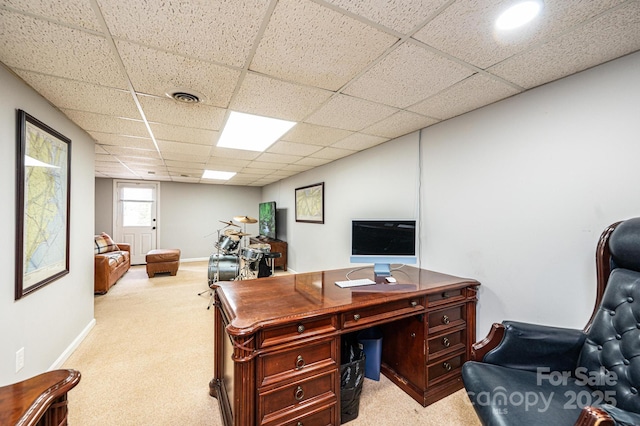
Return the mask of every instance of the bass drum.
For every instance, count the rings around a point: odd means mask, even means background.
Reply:
[[[209,284],[218,281],[231,281],[237,278],[239,274],[239,258],[235,255],[224,255],[212,254],[209,259],[208,272],[208,276]],[[219,272],[219,277],[216,281],[216,273]]]

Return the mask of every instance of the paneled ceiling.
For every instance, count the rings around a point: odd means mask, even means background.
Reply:
[[[335,160],[640,49],[640,0],[545,0],[542,14],[522,29],[503,34],[494,29],[494,20],[513,0],[0,0],[0,61],[94,138],[96,177],[263,186]],[[296,121],[297,125],[263,153],[216,147],[217,140],[231,110]],[[200,179],[204,169],[238,172],[230,181]],[[181,103],[166,95],[175,90],[199,95],[201,103]]]

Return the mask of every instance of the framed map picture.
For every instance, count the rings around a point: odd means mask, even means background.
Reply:
[[[295,214],[296,222],[318,223],[323,224],[324,222],[324,182],[320,183],[298,188],[295,189]]]
[[[51,128],[23,111],[18,109],[17,126],[18,130],[17,171],[16,268],[15,300],[17,300],[69,273],[69,229],[71,140]]]

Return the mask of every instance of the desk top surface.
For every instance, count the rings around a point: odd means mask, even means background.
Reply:
[[[352,268],[277,276],[241,281],[222,281],[212,286],[216,291],[232,327],[247,332],[270,322],[290,318],[302,318],[345,311],[352,308],[378,304],[413,296],[419,296],[453,289],[480,285],[476,280],[459,277],[407,266],[392,271],[392,276],[398,280],[396,284],[378,284],[371,286],[340,288],[334,282],[345,280],[349,271],[349,279],[373,278],[372,268],[367,268],[356,271]]]

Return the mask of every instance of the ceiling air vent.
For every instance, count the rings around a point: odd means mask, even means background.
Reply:
[[[170,91],[165,94],[170,97],[179,102],[184,103],[192,104],[201,102],[202,96],[193,91],[180,89],[175,89]]]

